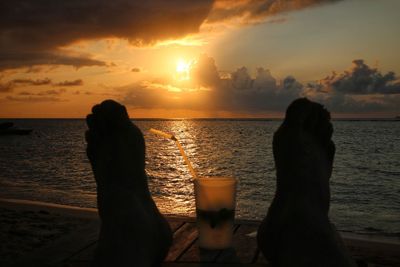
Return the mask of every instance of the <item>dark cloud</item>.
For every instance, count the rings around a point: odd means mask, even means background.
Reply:
[[[56,95],[60,95],[66,92],[66,89],[53,90],[52,88],[52,90],[48,90],[35,93],[36,92],[31,92],[23,91],[18,93],[18,95],[23,96],[43,96]]]
[[[311,99],[323,104],[331,111],[337,113],[363,113],[386,112],[392,112],[397,115],[400,110],[400,95],[381,95],[374,97],[363,98],[358,96],[350,95],[339,93],[322,93],[318,94],[306,95]]]
[[[260,112],[272,110],[282,110],[293,100],[301,95],[303,86],[295,79],[290,76],[286,77],[279,85],[269,71],[263,68],[258,68],[255,78],[253,78],[246,67],[242,67],[231,73],[229,78],[221,78],[214,59],[202,54],[192,67],[190,74],[195,88],[187,88],[175,87],[169,83],[169,81],[158,80],[142,82],[123,88],[118,89],[127,92],[121,101],[128,105],[139,108],[161,108],[174,109],[181,108],[186,109],[231,111]]]
[[[234,20],[244,24],[249,24],[263,22],[269,17],[278,14],[290,11],[298,10],[322,4],[334,3],[341,0],[239,0],[235,1],[227,0],[217,0],[207,20],[208,23],[211,23],[223,21],[229,21]]]
[[[27,73],[39,73],[44,71],[44,68],[43,67],[35,66],[31,66],[24,72]]]
[[[13,90],[14,86],[14,84],[10,82],[6,82],[8,83],[0,83],[0,93],[3,92],[9,92]]]
[[[228,77],[221,78],[215,60],[203,54],[193,66],[191,77],[195,84],[193,88],[183,88],[179,85],[174,85],[169,81],[159,79],[151,81],[144,81],[118,90],[126,93],[120,100],[124,103],[133,107],[145,108],[187,109],[198,110],[244,112],[255,113],[272,111],[277,112],[283,112],[294,99],[306,96],[327,106],[332,112],[341,113],[374,112],[398,112],[400,108],[400,94],[386,94],[381,90],[372,94],[353,94],[352,83],[346,83],[350,86],[346,91],[343,84],[340,90],[326,90],[311,88],[302,84],[290,75],[278,82],[266,68],[257,68],[254,78],[246,67],[242,67],[230,73]],[[361,61],[356,61],[356,66],[351,72],[345,72],[348,77],[352,77],[353,73],[359,73]],[[391,81],[395,78],[394,74],[385,75],[381,74],[376,76]],[[374,70],[375,75],[380,71]],[[370,71],[363,70],[369,74]]]
[[[70,55],[65,52],[58,51],[57,47],[50,51],[30,51],[28,47],[20,47],[21,51],[11,46],[14,45],[9,43],[10,47],[2,43],[2,34],[0,29],[0,71],[8,69],[20,68],[25,67],[29,70],[32,66],[41,65],[67,65],[72,66],[76,68],[87,66],[108,66],[105,62],[97,60],[91,58],[87,55]]]
[[[11,83],[19,85],[25,85],[38,86],[47,85],[51,84],[51,80],[49,78],[45,78],[43,79],[39,79],[35,80],[31,79],[15,79],[11,81]]]
[[[199,27],[207,16],[212,6],[213,0],[196,0],[192,1],[180,0],[172,0],[168,1],[158,0],[143,1],[123,0],[108,1],[104,0],[70,0],[66,1],[56,0],[5,0],[0,2],[0,70],[44,64],[71,65],[76,67],[87,66],[104,66],[105,62],[96,60],[84,55],[69,55],[59,48],[80,40],[107,38],[112,37],[126,39],[135,44],[148,44],[160,40],[179,37],[198,31]]]
[[[137,67],[135,67],[131,69],[131,71],[136,73],[141,72],[141,69]]]
[[[75,79],[77,80],[69,81],[68,80],[61,82],[55,83],[54,86],[82,86],[83,84],[83,80],[79,79]]]
[[[280,24],[284,23],[288,21],[288,18],[282,17],[280,18],[274,18],[267,21],[267,23],[274,24]]]
[[[208,87],[213,87],[218,86],[221,80],[218,71],[216,64],[214,59],[204,54],[201,54],[195,63],[191,68],[190,75],[194,82],[201,86]]]
[[[85,66],[104,66],[113,65],[100,60],[95,59],[88,55],[76,55],[61,48],[81,40],[90,40],[106,38],[119,38],[128,40],[135,45],[143,45],[152,44],[158,41],[182,37],[186,35],[198,32],[201,25],[205,22],[209,24],[232,20],[238,20],[245,24],[266,21],[267,17],[284,12],[300,9],[325,3],[331,3],[339,0],[240,0],[236,1],[226,0],[168,0],[150,0],[146,1],[132,0],[115,0],[111,1],[103,0],[70,0],[66,1],[56,0],[2,0],[0,4],[0,71],[8,69],[25,67],[29,68],[36,65],[69,65],[77,68]],[[270,20],[271,23],[280,23],[284,20],[279,18]]]
[[[369,112],[390,111],[396,113],[400,111],[400,81],[393,71],[384,74],[377,69],[369,67],[363,60],[354,60],[351,68],[341,73],[334,72],[317,82],[309,84],[305,90],[305,95],[317,101],[325,104],[328,108],[334,112],[344,112],[348,113],[361,112]]]
[[[367,94],[400,94],[400,82],[396,77],[394,72],[389,72],[385,74],[382,73],[375,68],[372,68],[365,64],[363,60],[354,60],[353,65],[351,69],[342,73],[333,72],[332,74],[327,76],[315,84],[311,84],[310,87],[322,92],[332,92],[336,93],[360,95]]]
[[[13,79],[9,81],[4,83],[0,83],[0,92],[9,92],[13,90],[14,88],[26,86],[46,86],[44,85],[52,86],[62,86],[66,87],[71,86],[82,86],[83,84],[83,80],[79,79],[74,80],[70,81],[67,80],[62,82],[53,83],[51,79],[47,78],[39,79],[23,78],[25,79]],[[66,89],[62,89],[60,90],[64,90]]]
[[[38,86],[47,85],[51,84],[51,80],[47,78],[43,78],[45,79],[35,79],[37,80],[29,79],[14,79],[10,81],[3,83],[0,82],[0,93],[3,92],[8,92],[12,91],[15,87],[20,86],[27,86],[25,85],[34,86]]]

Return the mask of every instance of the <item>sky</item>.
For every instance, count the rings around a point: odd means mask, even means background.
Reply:
[[[193,0],[151,0],[147,1],[125,0],[68,0],[5,0],[0,2],[0,118],[84,118],[93,105],[107,99],[113,99],[125,104],[132,118],[204,118],[211,117],[270,118],[283,117],[287,106],[296,98],[305,97],[323,104],[331,111],[333,117],[372,118],[391,118],[400,114],[400,58],[398,46],[400,42],[400,0]]]

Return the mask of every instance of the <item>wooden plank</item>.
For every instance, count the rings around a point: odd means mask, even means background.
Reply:
[[[271,267],[270,265],[257,263],[253,264],[233,263],[229,264],[219,263],[198,263],[178,262],[165,262],[160,266],[165,267]],[[70,263],[67,265],[62,265],[62,267],[91,267],[90,262],[73,262],[75,263]]]
[[[255,233],[257,229],[257,225],[244,224],[246,225],[241,225],[235,233],[233,241],[233,247],[229,249],[224,250],[217,258],[217,262],[222,263],[251,263],[255,261],[257,249],[257,245]]]
[[[251,264],[235,263],[229,263],[231,264],[223,263],[197,263],[179,262],[164,262],[161,267],[271,267],[271,266],[267,264],[255,263]]]
[[[258,250],[258,254],[256,262],[259,263],[268,263],[267,259],[266,259],[260,250]]]
[[[196,242],[180,257],[178,261],[181,262],[205,262],[203,263],[211,262],[215,262],[218,256],[222,251],[223,250],[209,250],[200,248],[198,244],[198,240],[196,240]],[[235,225],[234,231],[234,233],[239,226],[240,225]]]
[[[198,246],[198,242],[196,239],[196,242],[179,258],[178,262],[201,262],[203,263],[214,262],[216,259],[221,250],[211,250],[203,249]]]
[[[65,263],[63,264],[56,267],[92,267],[91,262],[92,261],[75,261],[71,262]],[[55,267],[57,266],[52,266]]]
[[[344,242],[349,251],[353,258],[361,262],[373,263],[379,266],[399,266],[400,258],[400,242],[392,240],[387,240],[380,238],[371,238],[348,233],[346,234],[342,234]]]
[[[196,239],[198,235],[195,223],[186,223],[178,229],[174,234],[174,238],[173,243],[165,260],[165,261],[170,262],[177,260],[181,255],[184,252],[191,246]]]
[[[15,264],[15,266],[56,266],[72,255],[78,251],[80,251],[97,240],[99,228],[99,221],[97,220],[91,222],[84,226],[79,229],[74,233],[59,239],[59,240],[40,249],[32,254],[28,255]]]
[[[81,251],[79,251],[69,259],[66,260],[68,261],[91,261],[93,258],[95,250],[97,246],[97,239],[96,241],[89,245]],[[169,219],[168,222],[170,226],[173,233],[184,224],[184,221],[175,219]]]
[[[168,219],[168,222],[170,226],[172,233],[174,233],[183,225],[184,225],[185,222],[181,220],[172,220]]]
[[[74,261],[89,261],[89,262],[93,259],[95,250],[97,246],[97,242],[98,241],[94,242],[87,247],[80,251],[79,252],[68,259],[66,259],[67,262]]]

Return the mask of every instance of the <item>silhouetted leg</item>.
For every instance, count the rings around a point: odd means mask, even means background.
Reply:
[[[330,113],[321,105],[304,98],[296,100],[287,108],[285,120],[274,135],[273,144],[273,150],[277,176],[277,183],[276,192],[266,217],[260,225],[258,233],[258,244],[265,257],[275,266],[353,266],[353,262],[348,255],[340,237],[330,222],[328,217],[330,197],[329,180],[332,172],[332,168],[335,151],[335,146],[331,139],[333,130],[330,120]]]
[[[149,192],[145,170],[145,143],[141,131],[130,121],[125,107],[112,100],[107,100],[93,107],[92,114],[87,115],[87,122],[89,129],[86,133],[87,147],[87,155],[91,163],[97,186],[97,195],[99,215],[101,220],[101,227],[98,245],[93,263],[94,266],[156,266],[165,258],[172,240],[172,235],[168,224],[157,208]]]

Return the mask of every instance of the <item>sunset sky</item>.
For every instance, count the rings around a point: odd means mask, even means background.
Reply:
[[[126,105],[131,117],[193,118],[198,117],[281,117],[287,106],[294,99],[304,96],[325,104],[335,117],[393,117],[400,114],[400,29],[400,0],[194,0],[147,1],[125,0],[67,0],[5,0],[0,2],[0,118],[84,118],[94,104],[106,99],[112,98]]]

